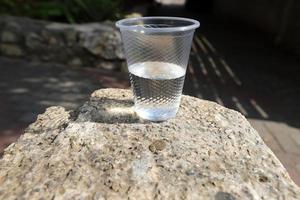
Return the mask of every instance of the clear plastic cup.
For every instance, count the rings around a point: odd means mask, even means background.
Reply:
[[[179,107],[190,51],[193,37],[195,29],[199,27],[199,22],[192,19],[173,17],[142,17],[138,18],[123,19],[117,22],[116,26],[120,28],[124,50],[128,66],[129,74],[134,96],[134,107],[138,116],[144,119],[152,121],[163,121],[175,117]]]

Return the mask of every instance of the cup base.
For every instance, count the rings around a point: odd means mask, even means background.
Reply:
[[[171,119],[175,117],[178,110],[178,108],[174,109],[175,108],[164,108],[166,109],[158,108],[143,108],[143,109],[135,107],[135,111],[139,117],[146,120],[159,122],[160,121],[165,121]]]

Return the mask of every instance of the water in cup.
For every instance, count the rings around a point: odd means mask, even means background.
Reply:
[[[164,62],[143,62],[141,63],[136,63],[129,66],[129,71],[130,79],[132,86],[135,98],[135,110],[140,117],[153,121],[161,121],[175,117],[180,103],[180,97],[181,95],[185,77],[185,68],[175,64]]]

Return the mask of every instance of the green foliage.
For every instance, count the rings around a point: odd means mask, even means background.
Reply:
[[[0,0],[0,14],[6,14],[20,16],[26,16],[39,19],[50,20],[63,21],[67,21],[71,23],[77,23],[91,21],[101,21],[107,19],[114,19],[120,17],[120,10],[121,0]]]

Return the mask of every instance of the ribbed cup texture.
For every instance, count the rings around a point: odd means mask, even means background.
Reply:
[[[167,34],[149,34],[125,30],[122,33],[122,39],[127,60],[128,66],[129,66],[135,63],[142,62],[156,61],[172,63],[180,66],[186,68],[188,61],[191,45],[192,40],[194,31],[169,33]]]

